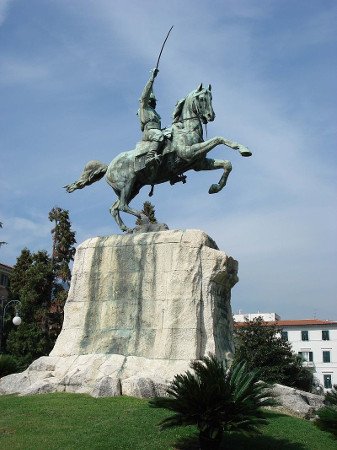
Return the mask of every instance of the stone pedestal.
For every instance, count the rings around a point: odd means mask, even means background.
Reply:
[[[55,391],[86,392],[96,396],[109,395],[131,395],[144,397],[162,394],[168,382],[177,374],[187,370],[191,359],[197,359],[211,352],[224,361],[233,352],[232,331],[233,327],[230,300],[231,289],[237,281],[237,262],[218,249],[214,241],[201,231],[196,230],[168,231],[130,235],[118,235],[89,239],[78,247],[75,259],[71,286],[66,304],[63,328],[49,357],[38,358],[24,373],[5,377],[0,382],[0,393],[18,392],[23,393],[51,392]]]

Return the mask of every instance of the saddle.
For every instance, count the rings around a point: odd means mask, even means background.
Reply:
[[[135,151],[134,169],[136,173],[145,169],[147,161],[147,155],[151,148],[151,142],[147,141],[139,141],[136,146]],[[164,146],[163,146],[160,152],[161,156],[169,154],[174,153],[174,149],[172,147],[172,141],[166,137]]]

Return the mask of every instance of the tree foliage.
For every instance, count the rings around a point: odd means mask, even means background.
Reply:
[[[11,275],[11,284],[10,289],[11,297],[21,301],[20,314],[23,323],[16,329],[12,329],[9,334],[6,345],[7,351],[16,356],[20,357],[24,357],[31,361],[37,357],[48,353],[51,349],[51,344],[48,331],[48,312],[54,280],[52,268],[52,261],[46,251],[39,251],[33,254],[25,247],[18,258]]]
[[[31,252],[27,248],[23,249],[14,267],[11,275],[10,298],[21,301],[20,312],[22,323],[17,329],[11,328],[6,345],[7,351],[20,358],[25,358],[28,363],[38,357],[49,353],[62,327],[63,319],[63,309],[69,287],[71,275],[69,264],[75,255],[75,234],[71,229],[68,211],[55,207],[49,212],[49,219],[55,222],[55,226],[52,230],[53,242],[52,256],[50,257],[46,251]]]
[[[52,268],[52,261],[46,251],[39,251],[35,253],[31,253],[26,247],[19,256],[11,274],[11,284],[10,289],[11,293],[11,297],[21,301],[20,313],[22,317],[27,323],[32,322],[38,323],[42,328],[45,327],[46,313],[46,309],[50,301],[54,278]]]
[[[161,428],[192,425],[196,425],[199,430],[199,439],[201,448],[218,448],[224,433],[241,432],[248,434],[254,434],[259,432],[259,427],[267,422],[261,409],[264,406],[269,406],[275,403],[268,391],[266,384],[259,382],[258,370],[248,372],[245,364],[241,363],[226,370],[222,362],[218,361],[215,356],[211,355],[198,361],[193,361],[190,365],[194,372],[188,371],[184,374],[176,375],[167,392],[168,397],[155,398],[149,402],[152,407],[165,408],[175,413],[161,422]]]
[[[157,223],[157,220],[155,216],[155,209],[154,205],[150,202],[149,201],[145,201],[143,205],[143,207],[142,212],[146,215],[149,220],[150,223]],[[137,218],[136,224],[139,225],[143,224],[142,223],[141,219]]]
[[[9,353],[17,357],[28,366],[33,361],[39,357],[48,354],[52,348],[52,344],[47,331],[42,329],[37,323],[31,323],[23,322],[17,329],[11,331],[8,337],[6,346]]]
[[[55,206],[49,213],[49,220],[56,223],[54,227],[51,231],[53,240],[52,261],[52,267],[54,279],[53,284],[53,292],[48,316],[49,322],[49,331],[52,341],[55,341],[62,327],[63,321],[63,313],[64,305],[66,300],[71,278],[71,273],[69,265],[73,259],[76,251],[74,245],[76,242],[75,233],[71,228],[71,223],[69,217],[69,211]]]
[[[235,327],[235,340],[236,344],[235,363],[245,361],[249,370],[259,369],[262,380],[272,383],[278,383],[304,390],[311,391],[313,384],[313,375],[310,369],[304,367],[301,358],[293,353],[290,343],[280,337],[280,329],[276,326],[266,324],[262,318],[257,318],[252,321],[247,321],[243,326]]]
[[[69,265],[74,258],[75,252],[76,251],[74,245],[76,243],[75,232],[71,230],[71,225],[69,217],[69,212],[58,207],[54,207],[49,213],[49,220],[55,222],[55,226],[52,230],[53,246],[52,256],[54,276],[64,282],[70,283],[71,275]]]

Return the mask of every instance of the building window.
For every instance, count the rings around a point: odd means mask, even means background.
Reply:
[[[304,330],[306,331],[301,331],[301,337],[302,341],[307,341],[309,340],[308,331]]]
[[[284,341],[288,341],[288,332],[286,331],[281,331],[281,339],[286,340]]]
[[[325,363],[329,363],[330,361],[330,351],[323,351],[323,362]]]
[[[9,279],[7,275],[2,273],[1,275],[0,273],[0,284],[5,287],[8,287],[9,285]]]
[[[309,351],[304,351],[302,352],[298,352],[299,356],[301,357],[304,362],[313,362],[313,352]]]
[[[332,378],[330,374],[325,374],[323,375],[324,383],[324,388],[327,389],[331,389],[332,387]]]
[[[329,330],[323,330],[322,333],[322,340],[330,340],[329,335]]]

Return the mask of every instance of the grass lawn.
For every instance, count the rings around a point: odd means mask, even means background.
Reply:
[[[157,423],[169,414],[164,410],[150,408],[146,400],[124,397],[94,399],[86,395],[72,394],[47,394],[27,397],[7,396],[0,396],[0,450],[22,449],[26,450],[81,449],[97,449],[136,450],[140,449],[157,450],[198,448],[196,444],[196,429],[192,427],[159,431]],[[262,429],[263,435],[251,438],[241,436],[230,436],[226,449],[289,450],[337,450],[337,441],[330,434],[322,432],[310,422],[274,413],[267,413],[270,423]]]

